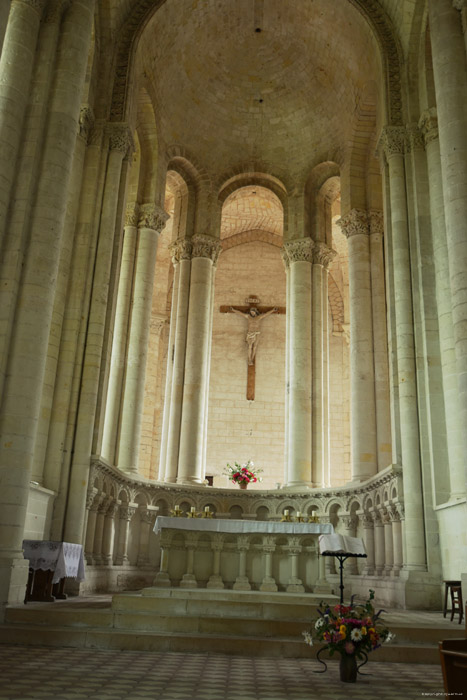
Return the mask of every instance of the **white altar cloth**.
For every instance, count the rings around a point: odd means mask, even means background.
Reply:
[[[157,516],[153,530],[158,535],[163,528],[171,529],[242,534],[295,534],[299,535],[314,534],[332,534],[334,529],[331,523],[310,523],[240,520],[224,520],[218,519]]]
[[[83,581],[85,577],[85,571],[82,545],[71,543],[55,541],[29,540],[23,540],[23,552],[24,558],[29,560],[29,567],[35,570],[50,570],[54,572],[52,583],[58,583],[61,578],[68,577],[74,578],[79,581]]]

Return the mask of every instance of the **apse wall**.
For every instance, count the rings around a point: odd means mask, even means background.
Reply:
[[[256,465],[264,469],[263,482],[255,487],[274,488],[275,484],[284,482],[285,368],[285,315],[272,315],[261,321],[261,334],[256,357],[255,401],[246,400],[247,376],[247,346],[245,341],[247,320],[233,313],[221,313],[218,308],[222,305],[243,306],[247,297],[254,295],[260,299],[260,306],[286,306],[286,281],[285,270],[278,247],[257,241],[236,246],[222,252],[219,259],[215,287],[209,405],[206,473],[214,476],[214,486],[225,486],[229,483],[220,475],[227,462],[253,460]]]

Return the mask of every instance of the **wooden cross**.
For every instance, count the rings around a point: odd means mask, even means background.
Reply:
[[[265,317],[274,313],[285,314],[285,307],[270,307],[260,306],[258,298],[251,296],[246,299],[247,306],[220,306],[220,313],[235,313],[246,318],[248,325],[246,337],[246,341],[248,345],[248,362],[247,391],[246,396],[247,400],[255,400],[255,368],[256,352],[260,333],[259,324]]]

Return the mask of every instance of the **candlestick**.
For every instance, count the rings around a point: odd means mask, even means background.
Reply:
[[[301,517],[301,511],[297,511],[296,513],[296,517],[298,518]]]
[[[209,506],[205,506],[204,511],[206,512],[210,512],[210,510]]]
[[[284,516],[288,516],[289,515],[289,511],[290,510],[286,509],[284,511]]]
[[[179,511],[180,510],[180,506],[179,505],[175,505],[174,508],[175,511]]]
[[[192,506],[190,510],[191,514],[192,513],[196,512],[195,507]]]

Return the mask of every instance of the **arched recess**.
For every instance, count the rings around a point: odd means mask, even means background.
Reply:
[[[313,240],[323,242],[330,246],[332,242],[331,221],[333,204],[340,195],[340,167],[336,162],[326,161],[317,165],[312,169],[305,185],[305,225]]]

